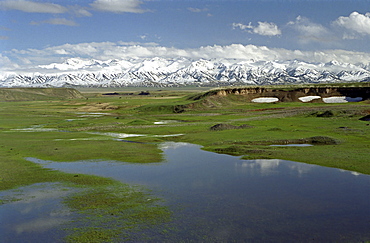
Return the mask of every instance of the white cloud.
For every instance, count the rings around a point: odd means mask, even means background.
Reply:
[[[331,41],[335,38],[331,32],[326,28],[323,25],[311,22],[309,19],[301,16],[298,16],[295,21],[292,21],[288,23],[288,27],[289,26],[296,30],[299,34],[299,38],[301,43],[318,42],[327,42]]]
[[[47,20],[43,21],[35,22],[37,21],[33,21],[29,24],[34,25],[46,24],[57,25],[76,26],[77,26],[77,22],[76,24],[74,21],[63,18],[54,18]]]
[[[58,4],[48,3],[42,3],[33,1],[21,0],[6,0],[4,1],[0,1],[0,9],[5,10],[17,10],[30,13],[39,13],[60,14],[68,12],[78,17],[89,17],[93,15],[84,7],[77,5],[73,5],[65,7]]]
[[[233,23],[232,25],[233,29],[237,29],[238,28],[242,30],[251,29],[252,27],[250,22],[249,25],[245,25],[241,23]]]
[[[13,62],[6,56],[2,56],[4,55],[0,54],[0,68],[1,66],[0,71],[1,69],[5,71],[14,69],[18,69],[20,66],[14,62]]]
[[[6,52],[0,58],[0,66],[3,64],[2,70],[15,70],[35,68],[39,65],[46,65],[52,63],[60,63],[70,58],[77,57],[85,59],[95,59],[104,61],[112,59],[151,58],[155,57],[172,58],[184,57],[196,60],[201,58],[208,59],[236,59],[240,61],[253,59],[256,61],[269,61],[278,60],[282,61],[293,60],[297,60],[309,62],[328,62],[335,60],[339,62],[356,64],[361,63],[367,64],[370,63],[370,57],[369,53],[340,50],[314,51],[303,51],[274,48],[269,48],[265,46],[246,45],[236,44],[221,46],[217,45],[186,49],[181,49],[170,47],[159,46],[155,43],[141,43],[109,42],[91,43],[67,44],[40,49],[14,50]]]
[[[350,34],[346,33],[343,36],[344,39],[354,39],[356,38],[356,34],[365,35],[370,35],[370,13],[362,14],[361,14],[357,12],[353,12],[347,17],[341,16],[336,20],[332,23],[338,26],[344,28],[350,32]]]
[[[67,12],[67,8],[64,7],[60,5],[51,3],[42,3],[30,1],[22,0],[7,0],[5,1],[1,1],[0,4],[0,8],[7,10],[17,10],[25,12],[34,13],[49,13],[56,14],[63,13]]]
[[[190,8],[186,8],[190,11],[196,13],[205,12],[209,10],[207,8],[199,9],[201,8],[196,8],[188,7]]]
[[[75,16],[80,17],[91,17],[92,15],[86,8],[76,5],[72,5],[74,6],[68,6],[68,8],[72,14],[73,13]]]
[[[257,27],[253,27],[253,32],[260,35],[272,36],[281,35],[281,31],[276,24],[272,23],[264,22],[258,22],[258,26]]]
[[[210,10],[207,8],[196,8],[190,7],[186,9],[189,11],[195,13],[202,13],[207,12]],[[210,13],[207,13],[206,15],[207,17],[211,17],[214,16]]]
[[[281,31],[276,24],[267,22],[258,22],[258,25],[256,26],[252,26],[251,22],[247,25],[241,24],[243,23],[234,23],[232,24],[233,28],[234,29],[238,28],[242,30],[250,30],[248,32],[266,36],[274,36],[281,35]]]
[[[148,11],[143,9],[139,6],[143,3],[142,2],[138,0],[95,0],[94,2],[90,4],[90,6],[97,10],[101,11],[118,13],[122,13],[126,12],[131,13],[142,13]]]

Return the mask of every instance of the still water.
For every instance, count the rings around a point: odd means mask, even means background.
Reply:
[[[164,155],[164,161],[160,163],[144,164],[137,164],[109,161],[56,162],[28,158],[34,162],[41,163],[45,167],[72,173],[91,174],[113,178],[123,182],[144,185],[153,191],[152,193],[165,199],[165,204],[174,212],[173,231],[165,235],[153,233],[152,242],[173,242],[177,241],[192,242],[354,242],[370,241],[370,176],[352,172],[283,160],[242,160],[238,157],[203,151],[200,146],[184,143],[169,143],[161,144]],[[21,239],[24,232],[1,226],[1,231],[11,235],[15,239]],[[52,212],[61,212],[61,221],[69,210],[60,208]],[[6,205],[0,205],[0,214],[2,214]],[[5,222],[10,215],[1,218],[1,223]]]

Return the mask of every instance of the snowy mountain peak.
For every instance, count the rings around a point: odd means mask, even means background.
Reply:
[[[77,70],[82,69],[93,66],[101,65],[103,63],[101,62],[96,60],[90,59],[92,60],[85,60],[78,58],[72,58],[68,59],[62,63],[52,63],[48,65],[39,65],[40,68],[48,69],[67,70]]]
[[[335,60],[325,63],[310,63],[297,60],[284,61],[263,61],[228,59],[202,59],[194,60],[186,58],[169,58],[153,57],[155,58],[115,59],[103,61],[91,59],[73,58],[68,59],[63,62],[38,66],[37,73],[34,68],[28,72],[23,71],[21,75],[13,72],[0,74],[0,87],[41,87],[52,86],[56,87],[71,86],[114,87],[121,86],[174,86],[185,85],[218,86],[252,84],[260,85],[279,84],[316,83],[355,82],[370,81],[370,65],[341,63]]]

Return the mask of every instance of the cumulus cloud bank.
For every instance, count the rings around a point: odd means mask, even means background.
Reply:
[[[297,60],[308,62],[329,62],[334,60],[339,62],[357,64],[361,63],[366,64],[370,64],[370,57],[369,53],[340,50],[314,51],[308,51],[290,50],[279,48],[269,48],[264,46],[233,44],[224,46],[216,45],[197,48],[182,49],[171,47],[160,46],[155,43],[141,43],[109,42],[93,42],[91,43],[68,44],[41,49],[13,50],[0,55],[0,62],[3,71],[7,71],[23,69],[27,69],[56,62],[60,63],[70,58],[77,57],[85,59],[109,60],[114,59],[131,59],[160,57],[165,58],[179,58],[183,57],[196,60],[201,59],[235,59],[240,60],[271,61],[280,60],[278,61]]]
[[[370,13],[362,14],[361,14],[357,12],[352,12],[348,17],[340,16],[338,19],[333,22],[333,24],[344,28],[354,34],[356,33],[362,35],[370,35]],[[347,36],[348,38],[348,35],[344,35],[344,37]],[[352,35],[353,39],[354,38],[356,37]]]

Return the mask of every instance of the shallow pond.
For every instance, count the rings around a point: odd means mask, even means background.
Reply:
[[[72,211],[61,203],[63,197],[76,190],[75,189],[66,187],[58,183],[41,183],[8,191],[0,191],[0,198],[7,203],[0,205],[0,242],[8,243],[27,242],[61,242],[66,233],[61,226],[71,220]]]
[[[42,164],[46,167],[77,174],[82,173],[111,177],[122,182],[146,185],[156,195],[165,199],[165,203],[174,213],[170,229],[165,234],[156,232],[155,229],[150,231],[152,241],[157,242],[193,241],[198,242],[307,242],[315,241],[322,242],[358,242],[370,240],[370,176],[342,170],[282,160],[242,160],[238,157],[203,151],[200,146],[184,143],[163,143],[160,148],[164,151],[165,160],[161,163],[137,164],[109,161],[52,162],[29,158],[29,160]],[[8,217],[16,217],[13,215],[6,215],[2,222]],[[13,233],[13,237],[17,237],[17,233]]]

